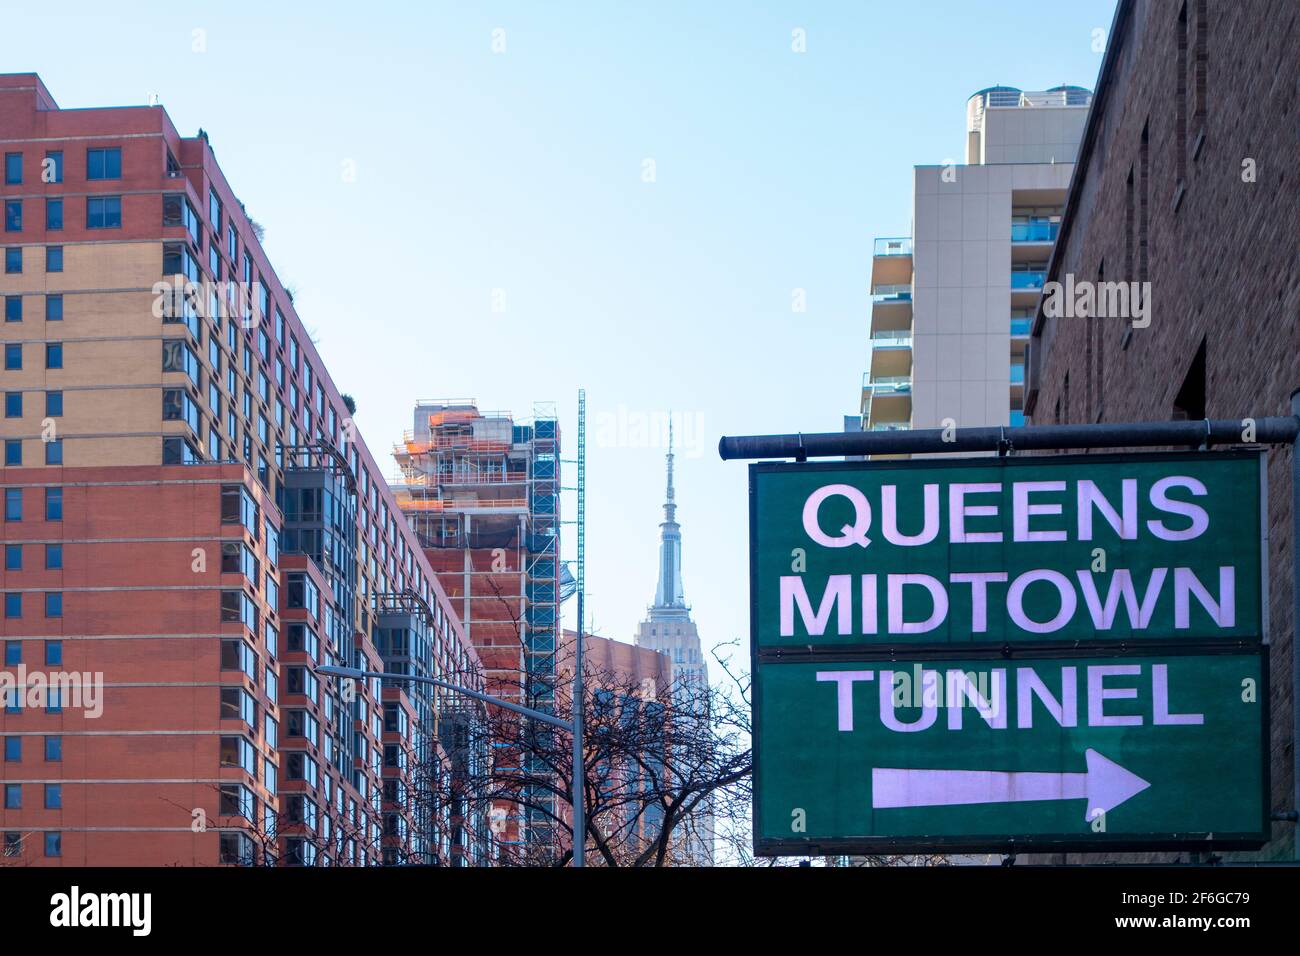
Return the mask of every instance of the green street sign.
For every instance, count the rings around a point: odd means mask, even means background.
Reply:
[[[755,637],[758,649],[805,649],[890,644],[1023,643],[1260,638],[1262,464],[1257,452],[1170,455],[1105,455],[751,466],[751,536]]]
[[[758,855],[994,851],[1097,851],[1175,847],[1258,847],[1269,836],[1267,651],[1264,635],[1263,469],[1257,453],[1231,452],[751,465],[751,644],[754,663],[754,847]]]
[[[761,854],[876,853],[1013,849],[1099,851],[1200,842],[1217,846],[1258,846],[1267,838],[1265,727],[1268,699],[1261,651],[1237,653],[1119,657],[807,662],[762,665],[756,677],[755,849]]]

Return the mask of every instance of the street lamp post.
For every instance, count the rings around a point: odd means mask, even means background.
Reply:
[[[431,677],[364,670],[358,668],[330,665],[320,665],[313,668],[317,674],[355,680],[371,678],[390,681],[431,684],[522,715],[568,731],[575,737],[572,779],[572,798],[574,809],[574,867],[584,866],[583,854],[578,848],[585,843],[585,833],[578,833],[578,821],[582,819],[583,773],[584,768],[581,749],[582,711],[580,704],[574,701],[574,720],[567,720],[542,711],[527,707],[487,694]]]

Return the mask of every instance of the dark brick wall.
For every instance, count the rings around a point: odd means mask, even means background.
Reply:
[[[1129,331],[1125,318],[1043,318],[1030,347],[1036,350],[1032,423],[1154,420],[1175,418],[1175,398],[1202,341],[1206,347],[1206,415],[1223,419],[1289,414],[1289,394],[1300,385],[1300,135],[1300,3],[1257,0],[1187,0],[1187,54],[1179,58],[1181,0],[1122,0],[1130,16],[1109,42],[1122,43],[1104,96],[1093,102],[1098,135],[1092,152],[1076,172],[1081,188],[1058,251],[1052,279],[1098,280],[1151,280],[1151,326]],[[1277,448],[1269,452],[1269,596],[1272,684],[1272,808],[1293,810],[1291,449]],[[1291,858],[1295,826],[1275,822],[1272,841],[1259,853],[1224,856],[1268,859]],[[1198,20],[1204,16],[1204,110],[1201,114],[1195,72]],[[1180,132],[1178,83],[1181,63],[1186,67],[1185,113]],[[1146,275],[1142,275],[1142,197],[1146,196]],[[1243,162],[1253,160],[1255,182],[1243,181]],[[1142,177],[1143,129],[1147,130],[1147,180]]]

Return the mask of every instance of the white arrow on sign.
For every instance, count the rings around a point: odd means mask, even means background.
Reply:
[[[1149,787],[1149,782],[1125,769],[1094,750],[1088,749],[1085,753],[1087,771],[1083,773],[1019,772],[882,768],[872,769],[872,804],[875,809],[1054,800],[1086,799],[1085,822],[1089,822],[1098,810],[1107,812]]]

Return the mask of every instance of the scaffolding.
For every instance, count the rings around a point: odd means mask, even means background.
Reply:
[[[482,412],[473,398],[417,402],[412,428],[393,449],[401,475],[392,490],[464,626],[465,634],[482,658],[489,692],[549,712],[555,700],[555,660],[558,647],[562,574],[560,555],[560,434],[554,403],[535,403],[531,420],[517,422],[506,412]],[[542,813],[526,819],[513,807],[502,844],[546,844],[552,839]]]

